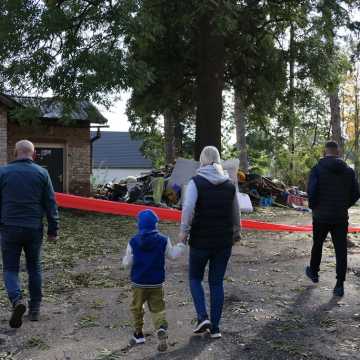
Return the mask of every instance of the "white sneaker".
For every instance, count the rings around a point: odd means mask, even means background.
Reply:
[[[198,334],[204,333],[205,332],[211,328],[211,324],[209,320],[207,319],[200,322],[199,321],[196,327],[193,331],[193,333]]]
[[[135,345],[144,344],[145,342],[145,338],[143,334],[144,333],[140,333],[138,334],[134,333],[134,334],[130,340],[130,345],[135,346]]]
[[[210,336],[212,339],[218,339],[222,337],[222,336],[221,332],[217,332],[213,333],[211,331]]]

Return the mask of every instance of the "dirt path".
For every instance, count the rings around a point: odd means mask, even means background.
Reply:
[[[225,283],[226,299],[222,324],[223,340],[212,341],[207,337],[191,337],[191,331],[194,312],[187,284],[187,257],[168,264],[166,292],[168,318],[170,325],[169,351],[163,355],[156,352],[156,339],[153,334],[149,317],[145,330],[147,337],[147,344],[131,349],[126,348],[131,330],[128,307],[130,291],[126,272],[119,268],[119,258],[128,237],[134,230],[133,220],[89,214],[62,212],[63,236],[62,243],[53,248],[46,246],[44,259],[46,291],[42,320],[39,324],[26,321],[21,329],[15,332],[7,328],[8,311],[4,291],[0,295],[0,359],[25,360],[41,360],[148,359],[196,360],[257,359],[360,359],[360,296],[360,248],[356,247],[350,249],[348,280],[346,284],[346,296],[341,300],[332,299],[332,294],[335,278],[333,248],[327,242],[319,286],[312,285],[303,275],[304,267],[308,260],[311,243],[310,235],[245,232],[243,242],[234,248]],[[310,222],[310,215],[287,211],[267,211],[252,216],[276,222],[284,222],[292,224],[306,224]],[[162,224],[162,230],[175,236],[178,228],[171,224]],[[352,223],[360,223],[360,207],[352,212]],[[359,243],[356,236],[351,236],[355,243]]]

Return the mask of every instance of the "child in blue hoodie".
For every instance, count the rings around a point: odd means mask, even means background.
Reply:
[[[166,320],[163,284],[165,280],[165,257],[172,259],[179,257],[183,253],[185,246],[183,243],[172,246],[170,239],[160,233],[157,229],[157,224],[159,220],[156,214],[150,210],[144,210],[138,214],[138,232],[130,241],[127,247],[125,255],[123,259],[123,266],[127,267],[131,266],[131,277],[133,298],[131,306],[134,322],[134,334],[131,340],[131,345],[141,344],[146,341],[143,334],[144,316],[144,304],[147,303],[150,310],[159,341],[158,351],[166,351],[167,347],[167,329],[168,325]]]

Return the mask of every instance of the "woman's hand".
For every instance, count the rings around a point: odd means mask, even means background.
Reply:
[[[187,243],[188,236],[189,235],[184,232],[180,232],[178,236],[178,242],[185,244]]]

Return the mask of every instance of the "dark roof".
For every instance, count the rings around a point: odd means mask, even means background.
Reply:
[[[64,118],[64,103],[60,100],[56,98],[38,97],[17,96],[5,94],[0,94],[0,103],[2,103],[9,107],[13,108],[17,106],[36,108],[40,114],[40,118],[58,120]],[[107,122],[107,120],[93,104],[88,101],[78,101],[67,110],[71,120],[80,121],[87,121],[98,124],[103,124]]]
[[[120,132],[102,131],[100,139],[93,142],[93,166],[96,168],[139,168],[143,169],[152,168],[152,162],[143,156],[140,149],[142,144],[142,140],[132,140],[128,132]],[[91,137],[95,136],[97,132],[91,132]]]

